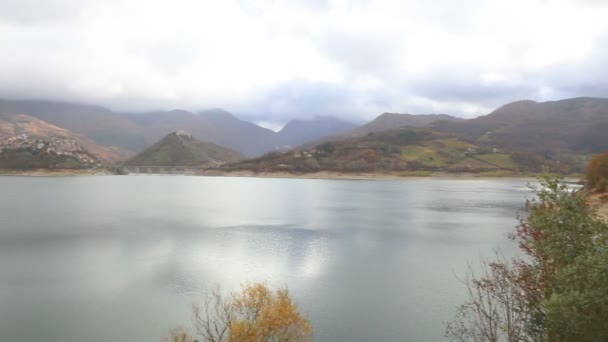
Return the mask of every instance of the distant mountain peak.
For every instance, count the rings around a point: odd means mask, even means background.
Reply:
[[[391,113],[385,112],[370,122],[356,129],[354,134],[364,134],[374,132],[380,132],[403,127],[422,127],[434,122],[442,120],[457,121],[461,119],[445,114],[411,114]]]
[[[174,109],[167,112],[170,114],[180,114],[191,115],[194,114],[189,111],[184,109]]]
[[[189,133],[184,130],[179,130],[169,134],[156,143],[126,162],[125,165],[134,166],[216,166],[226,162],[233,162],[244,158],[241,154],[233,150],[208,142],[198,141]]]
[[[199,111],[198,114],[214,118],[229,118],[233,119],[235,118],[233,114],[227,111],[220,108],[212,108],[214,109],[210,109]]]
[[[353,129],[357,126],[354,124],[339,118],[330,116],[317,116],[309,120],[299,119],[294,119],[289,121],[278,133],[282,145],[293,147],[311,141],[335,134],[348,131]]]

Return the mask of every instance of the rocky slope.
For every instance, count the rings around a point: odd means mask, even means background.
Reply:
[[[0,114],[8,115],[15,114],[22,114],[39,119],[52,125],[63,128],[88,139],[98,145],[111,147],[118,155],[123,157],[129,153],[125,151],[139,151],[147,146],[141,132],[141,128],[122,115],[111,111],[103,107],[84,104],[39,100],[8,100],[0,99]]]
[[[101,162],[95,155],[85,148],[83,142],[87,140],[64,129],[49,124],[40,120],[23,115],[2,115],[0,119],[0,168],[11,169],[34,169],[38,168],[59,169],[69,169],[92,168],[101,166]],[[94,146],[92,142],[87,142],[90,146]]]

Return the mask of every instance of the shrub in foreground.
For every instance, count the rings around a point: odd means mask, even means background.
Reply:
[[[203,305],[193,307],[193,317],[196,334],[193,335],[182,329],[175,330],[171,335],[170,342],[189,342],[200,341],[211,342],[270,341],[283,342],[292,341],[296,342],[305,341],[312,341],[313,329],[310,322],[299,310],[287,289],[271,290],[264,284],[256,283],[243,286],[239,292],[222,295],[219,289],[215,289],[207,298]]]
[[[466,283],[468,290],[468,299],[457,311],[455,319],[447,325],[446,336],[453,341],[550,341],[606,341],[608,337],[608,224],[596,215],[594,209],[588,206],[584,192],[570,190],[561,180],[545,178],[539,188],[535,188],[536,199],[527,202],[527,214],[521,221],[512,237],[527,256],[506,262],[503,257],[492,263],[487,263],[480,277],[470,271]]]

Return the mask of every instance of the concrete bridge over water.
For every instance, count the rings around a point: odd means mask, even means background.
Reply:
[[[179,174],[190,175],[201,174],[208,169],[204,167],[188,166],[120,166],[116,168],[117,173],[124,174]]]

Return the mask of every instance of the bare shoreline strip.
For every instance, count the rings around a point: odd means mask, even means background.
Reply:
[[[259,178],[282,178],[305,179],[358,180],[408,180],[431,179],[458,180],[508,180],[531,181],[537,180],[536,176],[528,175],[505,175],[489,176],[481,174],[471,173],[445,173],[439,172],[421,176],[415,173],[409,174],[373,173],[347,173],[323,171],[314,173],[308,173],[270,172],[233,171],[206,170],[195,174],[186,174],[193,176],[216,177],[236,177]],[[59,170],[39,169],[37,170],[0,170],[0,176],[54,177],[98,176],[103,175],[113,175],[109,171],[101,169],[73,170]],[[571,182],[578,182],[579,179],[572,177],[566,177],[566,181]]]
[[[111,175],[111,173],[106,170],[102,169],[45,169],[23,170],[0,169],[0,176],[8,176],[31,177],[66,177],[89,176]]]
[[[307,179],[327,179],[334,180],[338,179],[349,180],[404,180],[427,179],[465,180],[494,180],[498,179],[505,180],[528,180],[533,181],[537,179],[533,176],[523,175],[519,176],[515,175],[490,177],[471,173],[435,173],[423,176],[415,175],[402,175],[386,173],[352,173],[330,172],[324,171],[312,173],[304,173],[298,174],[286,172],[263,172],[241,171],[234,171],[230,172],[203,172],[198,175],[202,176],[219,177],[242,177],[265,178],[284,178]]]

